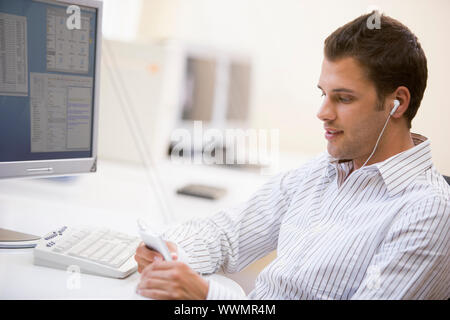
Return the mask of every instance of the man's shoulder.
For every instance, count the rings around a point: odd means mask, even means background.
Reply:
[[[449,184],[433,165],[423,174],[419,176],[416,182],[430,197],[437,198],[444,202],[450,203],[450,186]]]
[[[450,186],[443,176],[438,172],[434,166],[431,166],[428,170],[416,177],[415,181],[406,189],[407,193],[410,197],[413,206],[418,207],[422,206],[427,203],[433,203],[433,207],[446,207],[445,214],[450,215]]]

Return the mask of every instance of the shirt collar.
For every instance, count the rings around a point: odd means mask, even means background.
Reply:
[[[397,154],[383,161],[366,167],[367,168],[378,170],[381,176],[384,181],[390,195],[394,196],[403,190],[421,173],[432,166],[431,152],[431,148],[429,139],[419,134],[411,133],[412,140],[415,146],[407,150]],[[328,165],[327,175],[331,176],[331,168],[337,169],[342,163],[347,162],[352,160],[340,160],[333,157],[327,153]]]
[[[375,164],[379,171],[385,183],[390,195],[394,196],[405,189],[420,174],[432,166],[431,151],[430,141],[426,137],[412,133],[411,136],[415,145],[414,147],[391,157],[382,162]]]

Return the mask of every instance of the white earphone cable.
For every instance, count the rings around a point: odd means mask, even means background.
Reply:
[[[365,162],[359,169],[363,168],[372,157],[374,154],[381,138],[383,134],[391,116],[391,112],[388,117],[380,134],[373,150],[371,154],[367,160]]]

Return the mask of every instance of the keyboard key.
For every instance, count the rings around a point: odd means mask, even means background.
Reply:
[[[81,253],[87,256],[85,257],[89,257],[93,254],[103,246],[104,246],[105,242],[106,241],[98,240],[95,242],[89,247],[84,251]]]
[[[126,260],[134,254],[134,251],[126,250],[125,250],[122,252],[113,259],[110,264],[111,266],[116,268],[121,266]]]
[[[99,237],[93,234],[89,236],[81,241],[76,245],[73,248],[69,253],[70,255],[79,256],[83,251],[99,240]]]
[[[75,242],[67,240],[65,241],[64,241],[57,246],[63,250],[61,251],[65,251],[71,248]]]
[[[100,259],[110,251],[113,247],[113,245],[107,242],[106,242],[102,248],[101,248],[90,257],[90,259],[95,261],[100,262]]]
[[[52,251],[58,253],[60,253],[64,251],[60,246],[56,246]]]
[[[100,261],[106,264],[109,264],[118,254],[124,250],[126,246],[122,244],[119,245],[113,248],[108,254],[103,257]]]

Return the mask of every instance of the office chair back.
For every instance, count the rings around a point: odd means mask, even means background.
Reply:
[[[448,176],[444,176],[444,178],[450,185],[450,177]]]

